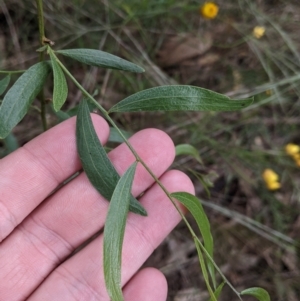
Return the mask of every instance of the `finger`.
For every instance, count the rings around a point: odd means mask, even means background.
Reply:
[[[75,125],[76,119],[72,118],[60,124],[34,139],[10,155],[0,160],[0,242],[36,207],[61,183],[72,175],[81,168],[80,161],[76,151]],[[109,136],[109,129],[105,120],[101,117],[93,114],[93,121],[99,137],[104,144]]]
[[[153,268],[147,268],[138,272],[126,285],[123,290],[124,297],[125,301],[142,301],[140,300],[147,301],[165,301],[167,298],[167,284],[165,276],[158,270]]]
[[[153,251],[157,247],[180,220],[179,214],[159,186],[155,183],[145,194],[140,201],[145,207],[148,213],[148,217],[143,217],[131,214],[130,213],[127,222],[123,246],[122,265],[122,285],[126,284],[129,280],[136,272]],[[59,266],[41,285],[28,301],[45,300],[55,300],[64,295],[64,300],[74,300],[74,295],[79,300],[109,300],[104,285],[102,249],[103,236],[100,236],[79,252]],[[170,171],[162,176],[161,181],[168,191],[185,191],[193,193],[194,189],[190,179],[184,174],[178,171]]]
[[[0,295],[6,296],[12,292],[17,300],[22,299],[19,292],[22,288],[23,298],[27,297],[62,260],[87,239],[103,227],[108,206],[108,202],[92,187],[84,172],[50,197],[25,220],[15,230],[2,244],[0,248],[0,279],[11,278],[10,284],[0,283]],[[164,132],[153,129],[148,129],[135,134],[130,140],[131,144],[158,177],[167,169],[174,159],[174,146],[172,141]],[[122,173],[136,160],[126,145],[121,145],[112,151],[109,155],[118,172]],[[153,184],[153,179],[140,164],[137,168],[132,190],[134,194],[138,195]],[[25,277],[29,270],[32,277]],[[9,300],[14,300],[11,295]]]

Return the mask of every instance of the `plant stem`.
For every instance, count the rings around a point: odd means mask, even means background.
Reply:
[[[4,70],[0,70],[0,74],[14,74],[23,73],[27,70],[20,70],[14,71]]]
[[[74,77],[61,62],[57,57],[51,48],[49,46],[48,51],[52,52],[54,56],[58,63],[65,73],[73,82],[83,94],[85,96],[94,103],[94,104],[101,112],[113,127],[117,130],[119,134],[123,139],[125,143],[128,147],[135,157],[137,162],[140,162],[154,180],[160,187],[172,203],[185,223],[192,236],[194,240],[198,242],[196,245],[197,251],[199,252],[198,248],[200,248],[211,262],[212,262],[216,269],[224,280],[229,286],[237,295],[240,300],[242,300],[238,291],[236,291],[229,281],[218,267],[201,242],[193,230],[191,226],[183,213],[179,207],[174,200],[170,192],[166,188],[159,180],[152,171],[143,160],[142,160],[133,147],[109,115],[109,114],[94,98],[94,97],[87,92]],[[210,293],[213,295],[209,282],[207,282],[207,286]],[[204,271],[206,271],[206,267],[204,267]],[[203,256],[202,259],[198,258],[203,261]],[[204,264],[201,262],[201,266]],[[203,273],[203,266],[202,271]]]
[[[43,4],[42,0],[36,0],[37,8],[38,19],[39,29],[39,33],[40,45],[43,46],[44,44],[45,34],[44,23],[43,8]],[[45,131],[47,130],[46,109],[46,103],[44,94],[44,90],[42,87],[41,93],[40,91],[39,96],[41,104],[41,118],[44,132]],[[39,60],[40,62],[44,61],[44,51],[41,51],[39,55]]]
[[[208,252],[205,248],[204,246],[197,236],[196,235],[192,238],[197,241],[200,248],[204,253],[208,259],[214,266],[216,270],[220,275],[222,278],[237,296],[238,296],[239,300],[243,301],[240,294],[233,286],[220,269]]]

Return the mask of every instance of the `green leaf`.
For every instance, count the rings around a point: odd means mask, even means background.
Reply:
[[[135,64],[116,56],[109,53],[98,50],[92,49],[69,49],[65,50],[59,50],[55,52],[76,60],[85,64],[104,68],[121,70],[140,73],[145,71],[144,69]]]
[[[199,163],[203,165],[203,163],[200,157],[198,150],[193,146],[189,144],[180,144],[175,147],[176,155],[176,156],[181,155],[189,155],[195,158]]]
[[[206,175],[202,174],[201,173],[196,171],[193,169],[189,168],[188,171],[195,176],[202,185],[205,190],[206,193],[209,198],[210,198],[211,193],[209,188],[213,187],[214,185],[211,180],[210,178],[212,174],[215,174],[215,172],[211,172]]]
[[[202,88],[185,85],[175,85],[173,86],[161,86],[141,91],[130,96],[118,103],[109,110],[109,112],[123,112],[146,111],[232,111],[244,108],[252,103],[253,98],[250,98],[242,100],[232,100],[227,96]]]
[[[0,108],[0,138],[5,138],[9,134],[13,127],[19,123],[23,118],[27,112],[30,106],[35,98],[41,90],[51,69],[47,62],[41,62],[36,64],[29,68],[26,72],[21,75],[15,83],[9,90],[6,94],[3,100],[2,104]]]
[[[54,81],[53,98],[53,105],[55,112],[59,111],[62,106],[65,102],[67,98],[68,92],[68,88],[65,76],[63,71],[59,65],[56,60],[56,58],[53,54],[52,50],[50,48],[49,54],[51,59],[53,72]]]
[[[47,45],[45,45],[41,47],[36,50],[36,52],[42,52],[46,50],[49,46]]]
[[[10,74],[9,74],[3,78],[0,82],[0,95],[2,95],[8,86],[11,78]]]
[[[19,144],[15,136],[11,133],[4,139],[4,142],[6,150],[6,154],[8,154],[14,151],[19,148]]]
[[[257,300],[262,301],[269,301],[271,300],[269,295],[267,291],[261,288],[257,287],[253,287],[253,288],[246,289],[241,292],[240,295],[249,295],[255,297]]]
[[[19,144],[16,138],[13,133],[11,133],[3,139],[4,146],[4,150],[0,153],[0,158],[5,156],[18,149],[19,148]]]
[[[115,128],[111,127],[110,128],[110,133],[108,141],[118,143],[123,143],[124,141],[120,134],[119,133]],[[132,134],[126,131],[122,130],[121,131],[123,134],[127,139],[130,138],[131,135]]]
[[[223,287],[225,283],[226,282],[222,282],[217,288],[214,293],[215,298],[218,299],[222,291]],[[209,300],[209,301],[213,301],[211,297]]]
[[[172,198],[173,197],[183,204],[190,212],[193,216],[196,221],[204,242],[204,246],[208,253],[213,259],[213,238],[210,229],[210,224],[200,201],[197,197],[189,193],[185,192],[176,192],[171,194]],[[214,267],[212,262],[208,261],[208,266],[212,279],[215,285],[215,278]]]
[[[210,229],[210,225],[207,217],[200,201],[197,197],[189,193],[185,192],[175,192],[170,195],[182,203],[191,213],[195,219],[196,221],[204,241],[204,246],[212,258],[213,256],[213,240]]]
[[[77,148],[83,168],[92,184],[99,193],[109,201],[118,182],[120,177],[108,157],[97,135],[93,126],[88,106],[86,100],[82,100],[79,106],[78,110],[76,126],[76,130]],[[131,197],[129,210],[138,214],[146,216],[147,213],[140,203],[132,196]]]
[[[123,301],[121,281],[121,264],[122,246],[124,237],[125,227],[131,196],[131,191],[133,179],[137,164],[135,161],[120,179],[113,193],[107,215],[104,231],[103,251],[104,269],[104,276],[107,290],[111,300],[118,301]]]
[[[196,239],[196,237],[194,237],[194,243],[197,251],[199,262],[202,272],[203,277],[205,281],[208,291],[213,301],[217,301],[213,291],[212,290],[209,280],[209,277],[207,271],[205,260],[202,253],[200,240]],[[214,288],[215,286],[215,280],[214,282]]]

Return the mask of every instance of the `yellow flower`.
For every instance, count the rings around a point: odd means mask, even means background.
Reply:
[[[296,161],[299,161],[300,159],[300,153],[295,153],[290,156]]]
[[[286,145],[285,148],[285,152],[289,155],[293,157],[295,155],[299,154],[300,150],[300,147],[298,145],[291,143],[290,143]]]
[[[285,151],[288,155],[292,157],[295,162],[295,163],[299,168],[300,166],[300,146],[292,143],[290,143],[285,146]]]
[[[205,2],[200,8],[200,12],[203,17],[209,19],[213,19],[217,16],[219,9],[218,5],[212,2]]]
[[[298,157],[294,157],[294,160],[297,166],[300,167],[300,156],[296,156]]]
[[[271,182],[267,184],[267,188],[270,190],[276,190],[280,188],[281,188],[281,184],[278,182]]]
[[[299,168],[300,166],[300,153],[298,152],[294,152],[296,153],[289,153],[290,156],[294,159],[295,163]],[[295,146],[297,146],[296,144]],[[295,149],[296,151],[296,148]]]
[[[264,28],[266,27],[261,26],[257,26],[253,29],[252,33],[255,38],[260,39],[264,34],[266,29]]]
[[[265,170],[262,175],[264,182],[265,180],[266,187],[270,190],[276,190],[280,188],[281,186],[281,184],[279,182],[279,177],[277,173],[276,173],[271,169],[265,169]]]

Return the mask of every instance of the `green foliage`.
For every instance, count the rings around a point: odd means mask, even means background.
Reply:
[[[76,129],[77,148],[83,168],[87,175],[90,181],[100,194],[110,201],[114,190],[120,178],[120,177],[108,157],[96,133],[91,120],[90,113],[86,100],[83,100],[78,109]],[[136,199],[131,196],[130,203],[130,211],[146,216],[147,214],[145,210]]]
[[[128,169],[118,182],[113,193],[107,215],[104,231],[103,253],[104,267],[104,272],[106,287],[111,300],[118,301],[123,301],[121,281],[121,267],[122,247],[125,229],[126,220],[128,212],[130,200],[131,200],[131,192],[132,184],[137,164],[135,161]]]
[[[204,241],[204,245],[208,252],[211,257],[213,257],[213,240],[210,229],[210,225],[207,217],[199,199],[193,195],[190,194],[186,192],[176,192],[171,194],[172,198],[173,197],[182,203],[191,213],[195,219],[202,235]]]
[[[53,106],[55,111],[59,111],[65,102],[67,98],[68,92],[68,88],[65,76],[61,68],[58,64],[54,55],[50,47],[49,49],[49,53],[51,60],[53,72],[54,81],[53,98]]]
[[[60,50],[55,52],[58,53],[88,65],[100,67],[105,68],[121,70],[140,73],[145,71],[144,69],[130,62],[111,54],[99,50],[91,49],[69,49],[67,50]]]
[[[186,192],[177,192],[170,195],[181,202],[189,211],[193,216],[196,221],[204,242],[204,245],[207,251],[211,258],[213,258],[213,240],[212,235],[210,229],[210,225],[207,217],[199,199],[193,195]],[[213,263],[208,259],[208,265],[211,277],[214,284],[215,284],[215,276]]]
[[[131,189],[137,162],[140,162],[162,188],[170,199],[175,198],[180,202],[190,211],[196,222],[204,242],[204,247],[187,220],[182,216],[187,225],[195,242],[200,264],[212,301],[216,301],[226,283],[231,287],[239,298],[243,295],[250,295],[261,301],[270,301],[268,293],[260,288],[253,288],[237,293],[216,265],[213,259],[214,247],[213,239],[208,219],[198,198],[190,194],[183,192],[169,193],[135,152],[128,140],[130,133],[120,130],[111,118],[109,113],[118,112],[163,111],[234,111],[242,109],[248,106],[253,102],[253,98],[238,100],[231,99],[225,95],[206,89],[194,86],[178,85],[167,85],[144,90],[127,97],[107,111],[90,95],[61,62],[55,54],[60,54],[87,65],[105,68],[141,73],[144,69],[135,64],[106,52],[94,49],[79,49],[51,50],[51,41],[37,50],[40,54],[41,60],[46,52],[50,55],[51,63],[41,62],[28,69],[16,82],[4,97],[0,110],[0,138],[6,137],[4,142],[12,150],[17,147],[13,135],[9,134],[14,126],[24,117],[33,101],[42,89],[52,66],[54,83],[52,108],[59,120],[64,120],[77,114],[76,133],[77,150],[84,170],[88,178],[97,191],[110,202],[107,218],[104,230],[104,275],[107,288],[110,298],[114,301],[123,301],[121,282],[121,258],[126,218],[129,210],[140,215],[146,216],[147,212],[131,194]],[[110,132],[109,141],[117,143],[125,142],[136,158],[136,162],[120,177],[108,157],[104,148],[98,138],[92,123],[90,112],[97,107],[112,126]],[[68,88],[65,76],[76,85],[85,97],[79,105],[66,112],[59,111],[67,99]],[[176,155],[191,155],[202,165],[202,160],[197,149],[189,144],[181,144],[176,146]],[[10,74],[0,80],[0,96],[7,88],[10,81]],[[123,6],[131,18],[135,17],[132,7],[128,4]],[[220,273],[224,281],[217,288],[215,271]],[[42,111],[41,115],[45,120],[45,111],[43,111],[44,99],[40,96]],[[198,172],[193,172],[195,176],[204,182],[208,182]],[[208,141],[213,145],[216,141]],[[157,10],[156,14],[163,14]],[[142,82],[139,87],[144,87]]]
[[[126,98],[111,108],[108,112],[123,112],[146,111],[230,111],[239,110],[250,105],[253,101],[252,98],[241,100],[232,100],[226,96],[206,89],[192,86],[177,85],[175,86],[162,86],[148,89],[134,94]]]
[[[257,300],[262,301],[270,301],[270,297],[267,291],[261,288],[254,287],[252,288],[246,289],[241,292],[241,295],[249,295],[255,297]]]
[[[15,125],[17,125],[24,117],[33,101],[43,87],[49,73],[51,69],[47,62],[41,62],[36,64],[31,67],[24,73],[18,79],[6,94],[2,102],[0,109],[0,138],[4,138],[8,135]]]
[[[19,148],[19,145],[17,140],[15,136],[11,133],[5,138],[3,139],[6,151],[5,154],[8,154],[14,151]]]
[[[189,144],[178,144],[180,145],[176,145],[175,149],[176,153],[176,156],[181,155],[189,155],[193,157],[201,164],[203,164],[203,163],[199,154],[198,150],[193,146]]]
[[[217,288],[214,293],[215,300],[216,299],[218,299],[221,293],[224,286],[225,282],[222,282]],[[207,301],[213,301],[213,299],[211,298]]]
[[[6,76],[1,80],[0,81],[0,96],[4,93],[9,84],[11,77],[9,73],[7,76]]]

